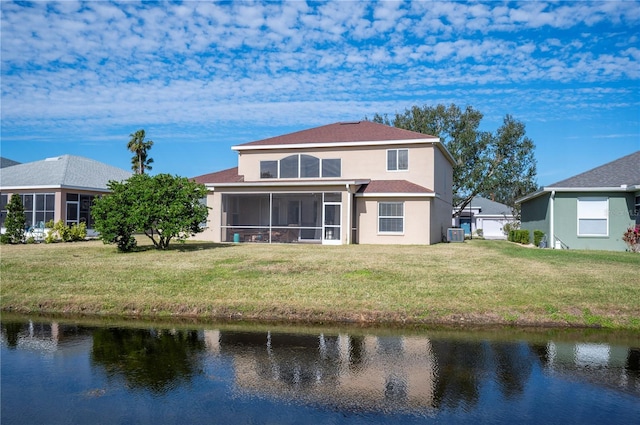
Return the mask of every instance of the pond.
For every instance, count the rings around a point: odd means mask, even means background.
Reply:
[[[432,329],[296,328],[273,325],[132,323],[124,322],[118,324],[4,317],[1,326],[1,424],[250,424],[271,423],[275,424],[468,423],[558,423],[565,424],[636,423],[640,415],[640,335],[587,330]]]

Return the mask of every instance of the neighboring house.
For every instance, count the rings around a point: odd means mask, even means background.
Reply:
[[[436,137],[366,121],[331,124],[232,147],[238,154],[238,167],[196,177],[195,181],[206,185],[209,191],[207,203],[211,208],[206,230],[197,237],[219,242],[298,242],[332,244],[431,244],[441,242],[451,224],[453,159],[440,140]]]
[[[19,162],[7,158],[1,157],[0,158],[0,168],[4,168],[20,164]]]
[[[546,187],[519,200],[521,207],[521,227],[530,231],[541,230],[546,233],[550,247],[559,248],[617,250],[624,251],[627,247],[622,237],[627,228],[640,223],[640,151]]]
[[[503,226],[508,223],[515,221],[511,208],[503,204],[481,197],[477,196],[462,210],[458,216],[453,218],[452,223],[453,227],[460,227],[464,229],[465,235],[478,234],[480,230],[484,239],[506,239],[506,235],[503,230]]]
[[[62,220],[68,225],[82,222],[86,223],[89,235],[93,235],[93,219],[90,212],[93,199],[97,196],[108,193],[107,183],[111,180],[121,181],[130,178],[132,173],[103,163],[79,156],[64,155],[39,161],[15,165],[2,169],[0,177],[0,226],[4,232],[4,221],[6,217],[6,206],[14,192],[20,194],[23,202],[27,227],[36,227],[50,220],[58,221]]]

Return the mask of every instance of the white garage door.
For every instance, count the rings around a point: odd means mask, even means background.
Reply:
[[[489,219],[483,218],[482,221],[483,237],[487,239],[507,239],[502,230],[503,223],[506,221],[499,219]]]

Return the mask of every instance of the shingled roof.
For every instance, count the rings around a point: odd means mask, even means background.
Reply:
[[[196,182],[201,184],[222,183],[229,183],[244,182],[244,176],[238,174],[238,167],[234,167],[227,169],[194,177],[192,180]]]
[[[550,185],[549,188],[578,188],[609,187],[615,187],[640,185],[640,151],[631,154],[603,165],[569,178]]]
[[[392,193],[398,194],[402,193],[405,194],[409,193],[414,194],[431,194],[435,192],[432,190],[405,180],[372,180],[367,184],[362,186],[358,192],[360,194],[364,194],[371,195],[369,194]]]
[[[21,163],[4,157],[0,157],[0,168],[4,168],[20,164]]]
[[[475,196],[469,204],[474,208],[479,208],[481,212],[475,215],[482,216],[482,215],[489,216],[512,216],[512,212],[510,207],[506,205],[480,196]]]
[[[371,142],[415,140],[424,140],[433,139],[437,141],[437,137],[367,121],[359,121],[357,122],[340,122],[304,130],[270,138],[264,139],[235,146],[234,149],[239,150],[255,147],[303,144],[329,144],[363,142]]]
[[[90,159],[82,157],[69,155],[63,155],[43,160],[20,164],[2,169],[0,184],[3,190],[9,189],[34,188],[81,188],[91,190],[108,191],[107,184],[110,180],[120,181],[125,180],[132,176],[131,172]]]

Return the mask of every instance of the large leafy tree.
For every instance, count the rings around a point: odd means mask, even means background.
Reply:
[[[166,249],[172,240],[183,240],[202,231],[201,223],[205,222],[208,214],[208,207],[201,202],[207,192],[205,187],[186,178],[164,174],[153,176],[142,174],[136,174],[123,183],[110,182],[109,187],[112,193],[96,200],[93,210],[95,225],[105,243],[117,243],[120,251],[128,251],[135,247],[134,232],[142,232],[151,239],[156,249]]]
[[[479,130],[483,114],[469,105],[463,110],[455,105],[446,106],[441,104],[436,106],[413,106],[391,119],[386,115],[375,114],[372,121],[439,137],[455,159],[453,184],[454,202],[456,209],[454,215],[458,215],[477,194],[490,197],[511,207],[517,213],[515,202],[517,198],[536,189],[536,162],[534,156],[534,142],[526,136],[524,124],[509,115],[505,116],[503,123],[495,133]]]
[[[26,223],[23,204],[21,196],[18,194],[13,194],[11,197],[9,202],[6,206],[7,213],[4,225],[6,230],[3,238],[6,242],[13,243],[23,243]]]
[[[137,174],[144,174],[145,170],[152,170],[151,163],[153,163],[153,159],[148,156],[148,151],[153,145],[153,140],[145,140],[145,130],[141,129],[131,134],[127,147],[134,155],[132,158],[132,170]]]

